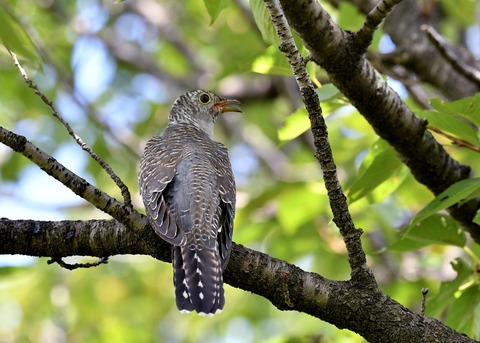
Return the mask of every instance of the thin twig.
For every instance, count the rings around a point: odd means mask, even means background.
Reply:
[[[68,169],[51,156],[29,141],[24,137],[8,130],[0,126],[0,142],[11,148],[12,150],[21,154],[40,167],[45,172],[63,184],[76,194],[89,202],[100,210],[108,214],[127,227],[136,230],[142,230],[147,224],[147,219],[142,217],[139,213],[94,186]]]
[[[476,152],[480,152],[480,147],[474,145],[464,140],[460,139],[445,132],[439,129],[433,127],[429,125],[430,126],[427,126],[428,129],[437,133],[449,139],[453,142],[453,144],[470,149]]]
[[[445,40],[432,26],[428,25],[422,25],[421,27],[422,31],[426,34],[428,38],[434,45],[441,54],[452,66],[456,70],[468,79],[480,87],[480,70],[474,68],[468,65],[461,59],[452,51],[448,48],[448,44]]]
[[[72,270],[80,268],[89,268],[98,266],[101,264],[107,264],[108,262],[108,257],[103,257],[94,262],[86,263],[79,263],[71,264],[67,263],[60,258],[56,258],[54,257],[47,261],[47,264],[51,264],[56,263],[60,265],[62,267],[69,270]]]
[[[29,77],[17,58],[16,54],[9,50],[9,52],[13,59],[15,65],[18,69],[27,85],[34,90],[35,94],[48,106],[53,116],[58,119],[67,130],[70,136],[73,137],[77,144],[93,158],[107,173],[120,189],[126,206],[132,209],[131,196],[127,186],[123,182],[114,172],[110,165],[97,155],[90,146],[85,143],[80,136],[77,135],[66,121],[60,115],[51,101],[40,91],[38,87]]]
[[[362,231],[355,228],[353,221],[349,212],[345,197],[338,179],[337,170],[328,138],[327,128],[322,113],[318,97],[306,69],[305,62],[297,48],[278,0],[263,0],[266,6],[281,43],[279,48],[285,55],[291,67],[309,116],[315,144],[315,155],[321,167],[334,218],[333,220],[339,229],[345,243],[348,254],[348,260],[351,268],[353,281],[363,280],[364,283],[375,284],[375,278],[366,263],[366,258],[362,246],[360,238]]]
[[[403,0],[383,0],[376,5],[368,14],[362,26],[354,35],[354,43],[361,51],[365,51],[371,43],[375,32],[378,27],[388,14],[396,5]]]
[[[429,291],[429,289],[427,288],[422,288],[422,298],[421,311],[421,315],[424,316],[425,316],[426,306],[426,301],[427,295]]]

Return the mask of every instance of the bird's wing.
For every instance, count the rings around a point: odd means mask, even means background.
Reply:
[[[233,225],[235,213],[236,193],[236,189],[234,177],[227,149],[220,143],[217,143],[218,145],[217,153],[213,158],[213,162],[215,166],[217,181],[217,186],[219,191],[221,202],[221,216],[219,222],[220,227],[217,236],[219,247],[220,256],[222,260],[222,268],[224,269],[228,262],[230,255],[232,243],[233,229]]]
[[[139,173],[139,182],[140,190],[146,210],[146,212],[155,231],[159,236],[168,242],[175,245],[179,245],[185,243],[185,236],[178,227],[174,216],[166,203],[164,191],[170,186],[175,174],[177,166],[182,156],[182,149],[176,149],[172,144],[168,144],[168,140],[162,135],[153,138],[148,142],[140,164]]]

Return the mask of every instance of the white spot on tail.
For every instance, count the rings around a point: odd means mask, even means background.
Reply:
[[[180,310],[180,313],[183,314],[187,314],[191,313],[191,311],[185,310]]]
[[[201,263],[201,260],[195,251],[194,258],[199,262],[197,263]]]
[[[202,273],[200,269],[198,268],[197,267],[196,272],[197,274],[202,275]]]
[[[185,299],[188,299],[188,294],[185,290],[183,293],[184,294],[182,294]]]
[[[199,297],[202,301],[204,299],[204,295],[201,291],[199,294]]]
[[[199,280],[198,286],[202,288],[203,288],[203,283],[200,281]]]

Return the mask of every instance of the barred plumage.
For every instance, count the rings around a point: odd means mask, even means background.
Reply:
[[[183,95],[176,100],[170,111],[168,126],[162,135],[152,138],[147,144],[140,164],[139,175],[140,190],[149,220],[158,235],[173,245],[172,254],[176,300],[177,306],[181,312],[197,311],[200,315],[212,315],[221,311],[224,305],[224,295],[222,273],[228,262],[231,247],[235,209],[235,184],[227,149],[220,143],[213,140],[213,126],[218,115],[223,112],[240,112],[239,101],[223,99],[210,91],[196,90]]]

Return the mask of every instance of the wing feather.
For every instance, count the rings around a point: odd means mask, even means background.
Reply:
[[[217,188],[218,188],[221,201],[220,205],[221,209],[219,224],[219,231],[217,235],[217,239],[219,247],[220,256],[222,260],[222,269],[225,269],[229,259],[232,245],[233,225],[235,213],[236,193],[236,189],[234,177],[227,149],[220,142],[215,142],[217,146],[215,150],[217,154],[210,156],[216,172]]]
[[[182,149],[174,144],[168,144],[164,135],[153,138],[148,142],[140,164],[139,179],[140,193],[142,196],[147,215],[150,219],[151,224],[158,235],[168,242],[175,245],[179,245],[185,243],[185,237],[179,229],[173,214],[166,202],[164,193],[171,184],[175,176],[177,166],[182,156]]]

